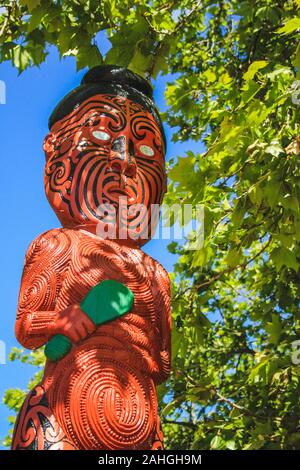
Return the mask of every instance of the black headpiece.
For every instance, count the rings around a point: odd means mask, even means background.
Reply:
[[[56,121],[57,122],[74,110],[73,109],[88,98],[96,94],[110,94],[122,96],[135,102],[141,105],[153,115],[161,131],[165,145],[166,141],[163,126],[158,112],[153,101],[153,91],[151,85],[145,79],[124,67],[109,65],[100,65],[89,70],[84,76],[81,81],[81,85],[76,88],[66,95],[58,104],[50,116],[48,124],[50,130]]]

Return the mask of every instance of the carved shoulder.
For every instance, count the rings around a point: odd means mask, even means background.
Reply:
[[[36,264],[40,264],[46,261],[51,264],[53,263],[57,263],[60,261],[58,255],[67,248],[68,242],[68,232],[63,229],[53,229],[43,233],[31,242],[28,248],[25,256],[25,260],[24,267],[26,268]]]
[[[72,248],[72,239],[71,235],[67,230],[61,229],[56,229],[44,233],[35,239],[30,245],[26,254],[19,296],[18,308],[15,329],[17,339],[24,347],[32,349],[39,347],[47,342],[50,336],[51,330],[51,325],[55,325],[56,311],[56,302],[63,280],[62,273],[70,258],[70,252]]]
[[[51,310],[55,305],[55,300],[61,284],[61,274],[64,267],[68,262],[69,258],[69,252],[71,248],[71,240],[66,230],[60,229],[55,229],[46,232],[38,236],[30,245],[26,253],[20,291],[19,298],[19,313],[25,309],[36,310]]]

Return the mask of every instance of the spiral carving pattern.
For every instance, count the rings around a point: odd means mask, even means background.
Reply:
[[[55,415],[59,422],[63,423],[67,434],[79,449],[141,449],[149,448],[154,435],[157,416],[154,384],[136,365],[136,356],[122,353],[116,354],[112,340],[95,349],[95,339],[89,339],[85,345],[84,350],[78,351],[64,361],[63,365],[58,366],[53,377],[53,382],[57,385],[49,389],[49,400]],[[61,397],[66,397],[62,403]],[[77,364],[74,368],[74,359]]]

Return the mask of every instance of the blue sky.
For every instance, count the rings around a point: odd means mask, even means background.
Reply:
[[[60,61],[55,49],[51,48],[45,63],[39,68],[29,69],[19,76],[17,70],[8,63],[0,64],[0,79],[6,83],[6,105],[0,104],[0,150],[2,174],[1,184],[0,212],[2,220],[2,228],[0,233],[1,251],[1,274],[2,310],[0,324],[0,340],[6,343],[6,357],[13,346],[19,346],[14,336],[14,327],[19,288],[25,253],[30,242],[41,233],[52,228],[60,226],[45,197],[43,185],[44,156],[42,148],[43,139],[48,131],[47,124],[49,115],[59,100],[79,83],[86,70],[76,73],[75,59],[70,57]],[[0,441],[6,435],[8,427],[7,416],[11,413],[2,403],[4,391],[10,387],[26,389],[28,379],[32,376],[34,369],[27,365],[8,362],[4,365],[0,364]],[[171,272],[175,256],[167,253],[168,240],[152,240],[143,249],[157,259]],[[172,131],[166,126],[166,132],[168,144],[167,159],[177,155],[183,156],[186,150],[200,151],[197,143],[175,144],[171,142]],[[171,78],[167,76],[158,78],[155,84],[155,100],[160,110],[165,110],[164,93],[165,84]],[[109,48],[110,42],[102,38],[101,52],[105,52]]]

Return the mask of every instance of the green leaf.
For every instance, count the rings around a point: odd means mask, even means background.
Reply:
[[[27,32],[28,34],[31,32],[40,25],[41,21],[46,14],[47,13],[47,9],[42,5],[37,8],[34,9],[27,25]]]
[[[294,17],[286,22],[283,26],[275,31],[279,34],[289,34],[299,29],[300,27],[300,18],[296,17]]]
[[[42,0],[19,0],[20,5],[27,7],[29,12],[31,13],[36,7],[40,5],[41,1]]]
[[[261,381],[264,383],[268,382],[267,381],[267,369],[271,360],[268,356],[266,359],[262,358],[258,363],[256,366],[254,366],[250,372],[248,379],[249,383],[259,383],[257,382]]]
[[[247,71],[244,75],[243,77],[245,81],[249,81],[252,80],[258,71],[264,68],[268,65],[268,62],[266,61],[254,61],[249,67]]]
[[[21,73],[30,65],[30,56],[27,50],[23,47],[19,45],[15,46],[12,52],[12,59],[14,66],[18,68],[20,74]]]
[[[226,443],[222,438],[221,436],[214,436],[210,443],[210,448],[213,450],[223,450],[227,448]]]
[[[236,444],[234,440],[228,440],[230,441],[226,441],[226,448],[230,450],[236,450]]]
[[[261,205],[263,198],[263,192],[260,186],[258,185],[256,185],[252,187],[251,191],[249,191],[249,197],[252,203],[253,204],[259,206]]]
[[[165,383],[161,384],[156,387],[157,398],[159,403],[162,404],[164,398],[168,391],[168,389]]]
[[[233,267],[237,266],[241,261],[242,257],[242,253],[240,249],[232,248],[234,249],[230,249],[225,259],[225,260],[228,265],[228,266]]]
[[[178,329],[174,327],[172,330],[172,360],[175,359],[179,351],[182,344],[183,338],[183,334],[177,330]]]
[[[151,62],[150,63],[154,62],[154,65],[152,73],[153,78],[155,79],[160,72],[163,74],[167,74],[169,70],[168,61],[167,63],[168,56],[170,52],[171,46],[171,44],[165,39],[162,45],[159,49],[158,53],[155,54],[155,56],[151,58]]]
[[[296,257],[292,251],[288,249],[283,246],[274,249],[271,253],[271,258],[273,261],[276,267],[277,271],[281,271],[279,270],[284,266],[294,269],[296,271],[298,270],[299,264]]]
[[[245,200],[240,200],[238,201],[237,202],[235,208],[232,213],[231,220],[232,224],[237,228],[238,227],[242,224],[246,211]]]
[[[299,43],[296,50],[295,54],[295,58],[292,63],[295,68],[297,68],[297,74],[296,78],[299,79],[300,77],[300,43]]]
[[[278,203],[279,202],[282,190],[282,182],[281,182],[274,178],[270,178],[267,182],[264,189],[264,193],[266,200],[271,208],[274,208]]]
[[[90,45],[90,46],[82,48],[81,47],[76,55],[76,67],[77,71],[78,71],[86,67],[92,68],[93,67],[101,64],[102,62],[102,56],[97,46],[95,45]]]
[[[263,103],[262,102],[255,99],[256,100],[252,100],[250,106],[248,107],[246,121],[247,125],[251,127],[251,126],[255,127],[259,125],[265,121],[268,116],[272,111],[272,106],[267,106]]]
[[[134,50],[134,53],[132,58],[128,65],[128,68],[142,76],[144,76],[149,67],[152,62],[152,57],[150,54],[146,55],[143,54],[140,44],[137,44]]]
[[[242,106],[250,102],[257,94],[262,88],[260,84],[253,80],[249,79],[245,84],[242,89],[243,91],[241,95],[241,104]]]
[[[180,182],[185,185],[188,183],[188,179],[190,175],[194,170],[196,160],[193,154],[189,154],[188,156],[184,157],[178,157],[177,162],[177,164],[170,170],[168,175],[173,181]]]
[[[4,404],[5,404],[9,407],[8,408],[12,410],[19,411],[26,395],[26,391],[21,390],[16,388],[17,389],[8,389],[5,393],[3,400]]]
[[[265,330],[266,330],[269,335],[269,341],[274,344],[278,344],[278,342],[282,333],[282,325],[281,323],[279,314],[272,314],[272,321],[266,324]]]
[[[297,197],[289,195],[286,195],[280,200],[284,208],[290,209],[298,214],[299,214],[299,201]]]

